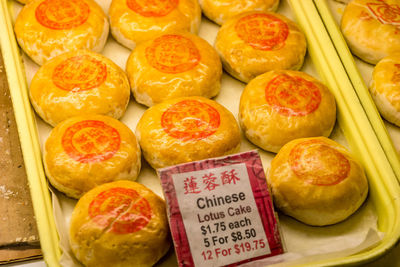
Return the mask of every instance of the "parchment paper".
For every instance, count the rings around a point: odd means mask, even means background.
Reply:
[[[312,262],[321,258],[333,258],[357,253],[379,242],[382,235],[377,229],[377,216],[374,210],[373,204],[368,198],[366,203],[353,215],[345,221],[334,226],[322,227],[310,227],[279,213],[282,235],[286,245],[287,253],[273,258],[247,264],[246,266],[264,266],[268,264],[289,265],[296,263]],[[62,266],[80,266],[71,253],[68,243],[68,226],[71,213],[76,202],[53,189],[53,203],[55,218],[61,240],[60,245],[64,253],[61,260]],[[237,118],[240,96],[245,84],[224,73],[222,80],[222,86],[220,94],[214,99],[229,109]],[[117,43],[110,35],[106,45],[102,53],[124,69],[130,51]],[[151,189],[163,198],[161,187],[155,171],[142,159],[143,166],[138,181]],[[146,108],[136,103],[132,97],[126,113],[121,120],[134,131],[137,123]],[[213,45],[219,26],[203,17],[199,35]],[[28,85],[39,67],[25,55],[24,56]],[[39,129],[41,148],[49,134],[51,127],[43,122],[40,118],[36,118]],[[156,265],[168,267],[177,265],[173,250]],[[344,136],[337,124],[330,138],[348,147]],[[319,79],[319,77],[308,55],[307,56],[302,71],[306,72]],[[282,0],[278,12],[294,20],[287,0]],[[266,171],[275,154],[259,150]],[[257,148],[250,143],[242,136],[241,148],[242,152]],[[97,0],[107,13],[111,0]],[[21,7],[16,4],[16,14]]]

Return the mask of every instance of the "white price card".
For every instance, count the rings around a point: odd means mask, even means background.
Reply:
[[[273,208],[260,158],[256,150],[225,157],[188,163],[162,169],[158,171],[167,201],[170,224],[179,266],[234,266],[241,263],[283,253],[282,245]]]

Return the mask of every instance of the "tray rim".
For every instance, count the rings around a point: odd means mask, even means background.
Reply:
[[[337,48],[334,44],[331,35],[341,35],[337,27],[327,27],[326,22],[320,12],[321,5],[326,5],[326,0],[289,0],[301,26],[310,30],[305,32],[308,40],[314,40],[309,43],[310,47],[309,52],[313,62],[319,64],[318,71],[335,95],[336,99],[340,99],[338,105],[342,108],[339,108],[338,121],[342,128],[352,150],[356,152],[361,159],[369,177],[370,187],[380,191],[380,193],[374,192],[370,193],[379,214],[389,207],[385,205],[393,205],[392,213],[388,213],[391,222],[385,221],[388,218],[383,218],[385,222],[380,225],[386,234],[378,245],[371,249],[352,256],[345,257],[330,262],[322,261],[310,266],[320,266],[319,264],[331,266],[336,265],[340,266],[351,265],[369,262],[381,256],[398,242],[400,237],[399,204],[398,198],[399,188],[397,167],[400,163],[398,156],[392,157],[395,150],[386,129],[382,129],[384,123],[380,124],[371,119],[372,115],[378,118],[376,109],[371,102],[363,101],[348,72],[345,63],[353,59],[351,55],[338,54]],[[367,145],[370,149],[364,150],[360,144],[360,137],[368,141]],[[377,169],[372,168],[376,161],[380,161]],[[382,195],[382,190],[389,192],[388,196]],[[351,72],[352,75],[359,75],[359,72]],[[346,133],[346,129],[351,130]]]
[[[53,215],[50,194],[42,163],[37,127],[33,111],[29,101],[25,72],[20,54],[20,49],[17,44],[14,34],[10,12],[10,2],[6,0],[0,0],[0,32],[3,38],[0,38],[0,44],[7,76],[19,137],[31,195],[35,218],[37,223],[43,257],[46,263],[51,266],[60,266],[57,260],[61,257],[61,252],[58,246],[58,236]]]
[[[334,46],[347,72],[354,89],[377,136],[385,153],[400,183],[400,163],[399,159],[400,155],[397,153],[392,141],[376,106],[369,92],[369,90],[359,70],[352,54],[347,44],[338,24],[336,22],[326,0],[317,1],[313,0],[313,2],[324,24]]]

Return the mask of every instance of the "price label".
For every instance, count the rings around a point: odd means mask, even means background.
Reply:
[[[167,200],[171,230],[180,266],[227,266],[273,255],[283,253],[282,247],[270,197],[266,185],[266,181],[260,160],[257,152],[253,151],[223,158],[213,159],[180,165],[159,170],[159,173]]]
[[[253,194],[245,162],[222,167],[172,175],[173,182],[186,231],[190,233],[188,239],[190,245],[195,266],[208,266],[207,261],[211,261],[216,266],[226,265],[270,253],[268,242],[262,246],[252,246],[250,250],[237,250],[236,245],[246,240],[251,244],[258,240],[267,240]],[[192,190],[194,186],[197,190]]]

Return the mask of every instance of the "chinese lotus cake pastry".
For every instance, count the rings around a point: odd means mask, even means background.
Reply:
[[[85,116],[76,116],[59,123],[51,132],[45,143],[44,150],[44,164],[46,174],[50,182],[55,188],[69,196],[75,198],[79,198],[86,192],[98,185],[117,180],[135,180],[139,173],[141,165],[141,155],[140,148],[134,134],[129,128],[119,121],[110,117],[101,115],[89,115]]]
[[[361,166],[343,146],[325,137],[296,139],[286,144],[272,160],[267,179],[271,189],[275,205],[284,213],[306,224],[317,226],[330,225],[344,220],[356,211],[366,199],[368,191],[368,182]]]
[[[341,23],[341,29],[352,52],[357,56],[368,63],[375,64],[384,57],[400,51],[400,37],[399,33],[400,19],[400,3],[396,0],[354,0],[345,7]]]
[[[234,16],[244,12],[253,11],[276,11],[279,5],[279,0],[232,0],[228,1],[224,0],[199,0],[200,5],[205,16],[216,23],[221,25],[228,19]]]
[[[111,33],[116,40],[123,45],[131,49],[135,48],[136,44],[155,37],[158,35],[171,31],[189,31],[193,33],[197,33],[201,19],[201,10],[197,0],[113,0],[110,6],[109,12],[111,28]]]
[[[118,119],[123,115],[129,102],[130,94],[129,82],[123,70],[110,60],[99,54],[86,50],[78,50],[80,51],[68,52],[54,58],[44,64],[36,73],[32,80],[29,93],[32,104],[39,116],[44,120],[53,126],[66,119],[81,114],[101,114],[110,116]]]
[[[285,70],[278,71],[271,71],[261,75],[252,80],[246,87],[242,93],[239,109],[239,123],[246,136],[251,142],[265,150],[273,152],[277,152],[286,143],[296,138],[318,136],[329,136],[335,124],[336,118],[336,103],[333,95],[325,85],[304,72]]]
[[[131,54],[127,62],[127,72],[131,86],[132,91],[137,102],[149,106],[156,104],[169,99],[187,96],[203,96],[209,98],[216,96],[219,92],[221,84],[222,67],[218,54],[208,42],[193,34],[187,33],[181,33],[177,34],[166,34],[142,43],[137,46]]]
[[[381,115],[388,121],[400,127],[400,58],[400,54],[390,56],[386,57],[377,63],[374,69],[369,89],[377,107]]]
[[[182,163],[231,154],[239,151],[240,143],[240,134],[239,127],[232,113],[224,107],[216,102],[203,97],[184,97],[165,101],[150,108],[144,113],[139,122],[136,129],[136,134],[143,152],[144,157],[153,168],[159,168]]]
[[[31,2],[23,7],[16,20],[15,25],[15,32],[18,43],[28,56],[35,62],[40,65],[52,58],[65,52],[81,49],[86,49],[101,52],[106,42],[109,30],[109,24],[106,15],[98,4],[92,0],[39,0]]]
[[[219,30],[215,43],[215,47],[221,57],[224,69],[234,77],[246,83],[255,77],[268,71],[278,69],[287,69],[296,70],[300,69],[303,63],[306,50],[306,40],[304,35],[295,23],[282,15],[274,13],[262,12],[247,12],[234,17],[228,20]]]
[[[88,192],[80,199],[75,207],[71,218],[69,235],[71,248],[76,258],[86,266],[105,266],[136,267],[153,266],[168,250],[170,246],[170,241],[165,202],[148,188],[138,183],[130,181],[115,181],[97,187]]]

